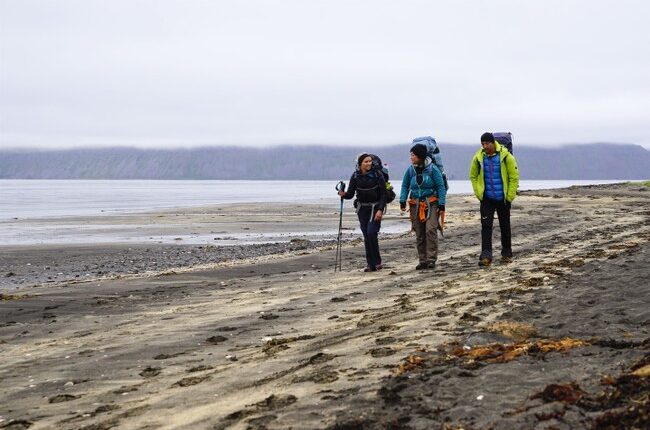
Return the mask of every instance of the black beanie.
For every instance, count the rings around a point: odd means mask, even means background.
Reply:
[[[427,147],[423,144],[414,144],[410,150],[410,152],[417,156],[421,161],[424,161],[426,157],[428,152]]]
[[[489,132],[486,132],[481,135],[481,143],[484,142],[490,142],[495,143],[495,139],[493,134]]]

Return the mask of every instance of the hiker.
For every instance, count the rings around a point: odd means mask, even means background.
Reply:
[[[402,211],[406,210],[407,198],[409,206],[410,216],[413,229],[416,234],[416,245],[419,261],[415,270],[434,269],[437,260],[438,248],[438,239],[437,232],[439,215],[445,211],[446,190],[442,174],[436,165],[427,156],[428,150],[426,145],[419,143],[411,146],[410,153],[411,166],[407,168],[404,174],[400,196],[400,207]]]
[[[371,154],[364,153],[357,158],[357,170],[352,174],[347,191],[338,191],[339,196],[345,199],[351,199],[356,195],[355,206],[364,240],[367,265],[363,272],[372,272],[383,268],[378,241],[378,235],[381,225],[381,220],[385,209],[387,196],[386,183],[385,179],[381,172],[374,168]]]
[[[476,196],[480,202],[482,248],[479,260],[479,266],[484,267],[489,266],[492,261],[492,233],[494,212],[497,212],[501,234],[501,263],[510,263],[513,257],[511,241],[510,211],[512,202],[515,198],[519,182],[519,175],[515,157],[503,146],[496,141],[492,133],[486,132],[481,137],[481,148],[475,154],[471,162],[469,176]]]

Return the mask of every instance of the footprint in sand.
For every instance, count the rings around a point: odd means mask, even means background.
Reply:
[[[331,383],[339,379],[339,375],[336,371],[329,369],[319,369],[308,375],[294,378],[291,383],[313,382],[320,384],[324,384]]]
[[[289,406],[297,401],[297,397],[291,394],[285,395],[275,395],[274,394],[259,402],[248,406],[244,409],[236,411],[228,415],[216,426],[213,428],[220,429],[224,429],[231,426],[236,422],[256,413],[273,411],[279,409]],[[266,428],[264,422],[268,423],[270,417],[275,417],[275,415],[267,415],[265,416],[248,420],[249,428]],[[261,423],[261,427],[254,427],[252,423]]]
[[[219,344],[229,339],[225,337],[220,335],[214,335],[216,336],[212,336],[206,339],[206,342],[212,344]]]
[[[212,378],[208,375],[204,375],[202,376],[197,376],[184,378],[178,381],[171,386],[173,387],[186,387],[196,385]]]
[[[390,356],[396,353],[397,352],[393,349],[388,347],[382,347],[380,348],[371,349],[369,352],[371,356],[376,358]]]
[[[246,429],[255,430],[263,430],[267,429],[267,425],[276,420],[277,416],[272,414],[254,418],[252,418],[246,421],[248,425]]]
[[[149,378],[154,377],[160,374],[161,372],[161,368],[147,366],[143,371],[139,373],[139,375],[145,378]]]
[[[307,363],[313,365],[317,364],[321,364],[331,360],[335,358],[337,356],[331,354],[323,353],[321,352],[314,355],[308,359]]]
[[[375,343],[379,345],[384,345],[394,343],[398,340],[397,339],[393,337],[387,337],[383,338],[379,338],[375,339]]]
[[[48,401],[50,403],[60,403],[74,400],[79,398],[81,396],[77,396],[69,394],[60,394],[49,398]]]
[[[261,319],[267,320],[271,320],[278,319],[279,317],[279,315],[271,314],[264,314],[259,317]]]
[[[177,352],[179,353],[168,354],[162,353],[157,355],[153,357],[156,360],[163,360],[176,357],[182,355],[186,353],[184,352]]]
[[[107,404],[109,405],[102,405],[97,407],[94,412],[96,414],[104,413],[120,409],[120,405]]]
[[[213,367],[208,365],[200,365],[191,368],[186,371],[189,373],[198,372],[202,371],[211,370],[213,369]]]
[[[465,312],[460,318],[461,321],[470,322],[477,322],[481,321],[481,318],[468,312]]]
[[[30,427],[35,423],[27,420],[13,420],[13,419],[7,422],[8,423],[3,424],[1,428],[5,429],[16,430],[21,430],[30,428]]]

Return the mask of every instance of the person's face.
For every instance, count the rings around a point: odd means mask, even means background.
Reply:
[[[360,167],[362,172],[365,172],[363,173],[370,171],[372,163],[372,158],[369,156],[363,159]]]
[[[485,153],[488,155],[490,155],[494,154],[496,150],[494,142],[490,142],[483,141],[481,144]]]
[[[421,162],[420,158],[412,152],[410,154],[410,159],[412,164],[417,164]]]

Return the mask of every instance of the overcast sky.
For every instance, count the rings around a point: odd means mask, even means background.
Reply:
[[[182,147],[213,144],[260,145],[292,143],[315,143],[381,145],[408,142],[415,136],[431,134],[444,143],[476,143],[484,130],[512,131],[518,144],[538,145],[597,142],[637,143],[650,149],[650,1],[644,0],[458,0],[454,1],[308,0],[41,0],[0,0],[0,148],[96,146]]]

